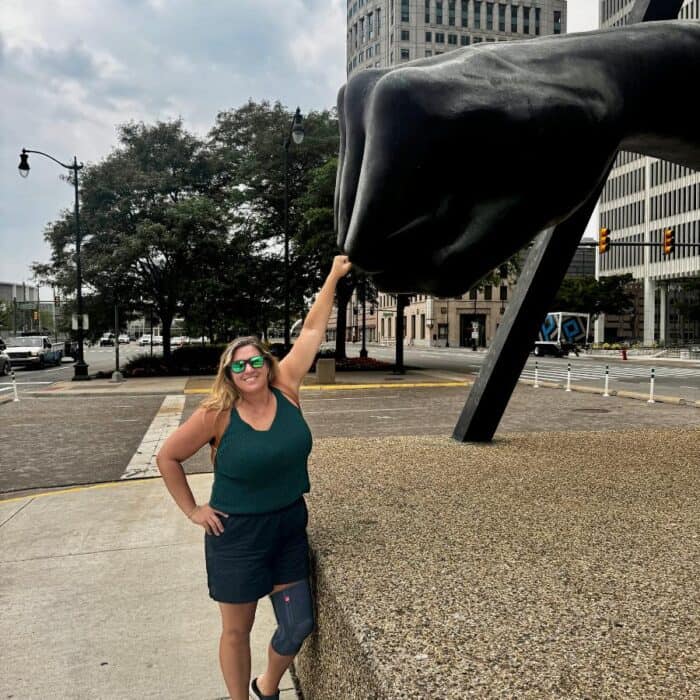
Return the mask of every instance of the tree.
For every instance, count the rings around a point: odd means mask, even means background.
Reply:
[[[273,277],[266,279],[270,285],[267,296],[283,297],[284,283],[283,246],[285,232],[284,221],[284,141],[288,136],[293,114],[279,103],[251,101],[239,108],[218,113],[215,125],[209,134],[210,144],[216,164],[216,180],[222,202],[230,213],[234,230],[245,230],[252,244],[262,244],[256,253],[266,256],[264,265],[267,272],[274,272]],[[327,272],[326,257],[311,246],[304,246],[299,235],[305,224],[301,198],[307,191],[317,168],[324,165],[337,154],[339,141],[337,119],[332,111],[311,112],[304,117],[305,138],[301,144],[291,144],[288,153],[288,181],[289,185],[288,210],[290,245],[290,304],[292,314],[302,313],[305,306],[304,300],[318,290],[322,269]],[[275,315],[269,321],[281,319],[281,305],[277,314],[270,306],[267,311]],[[279,262],[273,269],[269,264],[276,258]]]
[[[170,327],[176,312],[182,305],[185,292],[203,278],[212,252],[227,235],[228,215],[221,206],[213,160],[203,142],[185,131],[180,120],[149,125],[131,123],[119,127],[119,146],[101,162],[86,167],[81,178],[81,230],[84,240],[81,257],[85,285],[109,304],[119,303],[132,308],[145,301],[151,302],[163,324],[164,360],[170,357]],[[63,217],[47,228],[46,237],[52,247],[52,261],[47,265],[35,265],[35,274],[68,292],[73,288],[73,233],[68,211]]]
[[[560,310],[584,313],[589,313],[595,318],[601,314],[622,315],[630,312],[633,307],[633,295],[630,288],[633,279],[631,274],[625,274],[606,277],[596,280],[593,276],[571,277],[565,278],[552,303],[552,310]]]

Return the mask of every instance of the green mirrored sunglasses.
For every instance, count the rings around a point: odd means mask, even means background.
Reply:
[[[246,364],[250,364],[251,368],[259,369],[264,365],[265,359],[261,354],[247,359],[241,359],[232,361],[230,365],[231,371],[236,374],[241,373],[244,371]]]

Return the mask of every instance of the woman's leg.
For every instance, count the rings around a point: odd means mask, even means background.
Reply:
[[[237,604],[219,603],[222,619],[222,630],[219,650],[220,662],[223,675],[231,700],[248,700],[248,685],[251,671],[250,634],[253,625],[257,604],[256,602]]]
[[[278,692],[279,683],[283,675],[293,660],[295,655],[281,655],[275,651],[271,643],[268,646],[268,665],[266,670],[263,675],[258,677],[256,682],[259,690],[265,695],[273,695]],[[274,585],[271,596],[280,591],[295,586],[298,582]]]

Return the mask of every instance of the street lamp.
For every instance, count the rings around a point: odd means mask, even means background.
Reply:
[[[46,157],[67,169],[73,171],[73,175],[75,195],[75,208],[74,212],[75,224],[76,258],[77,317],[78,344],[79,355],[78,360],[75,364],[73,380],[89,380],[88,366],[84,361],[84,349],[82,283],[80,249],[81,241],[79,217],[79,194],[78,171],[83,168],[83,164],[78,164],[76,156],[72,164],[65,164],[50,155],[40,151],[23,148],[20,157],[20,163],[18,167],[20,174],[24,178],[28,177],[30,168],[28,161],[28,153],[34,153]]]
[[[291,346],[290,337],[290,331],[289,266],[289,236],[288,213],[289,204],[288,201],[288,156],[290,140],[293,140],[296,145],[301,144],[304,138],[304,129],[300,109],[298,106],[290,126],[289,132],[286,137],[284,143],[284,264],[285,286],[284,315],[284,339],[285,351],[288,351]]]

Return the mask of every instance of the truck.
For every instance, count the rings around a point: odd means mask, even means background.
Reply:
[[[42,335],[31,335],[6,338],[6,353],[9,357],[12,366],[43,367],[48,364],[60,365],[63,357],[64,342],[52,342],[48,336]]]
[[[580,347],[587,344],[589,335],[590,314],[585,313],[558,311],[548,313],[538,332],[538,337],[534,347],[534,356],[553,355],[559,357],[566,355],[573,351],[577,354]]]

